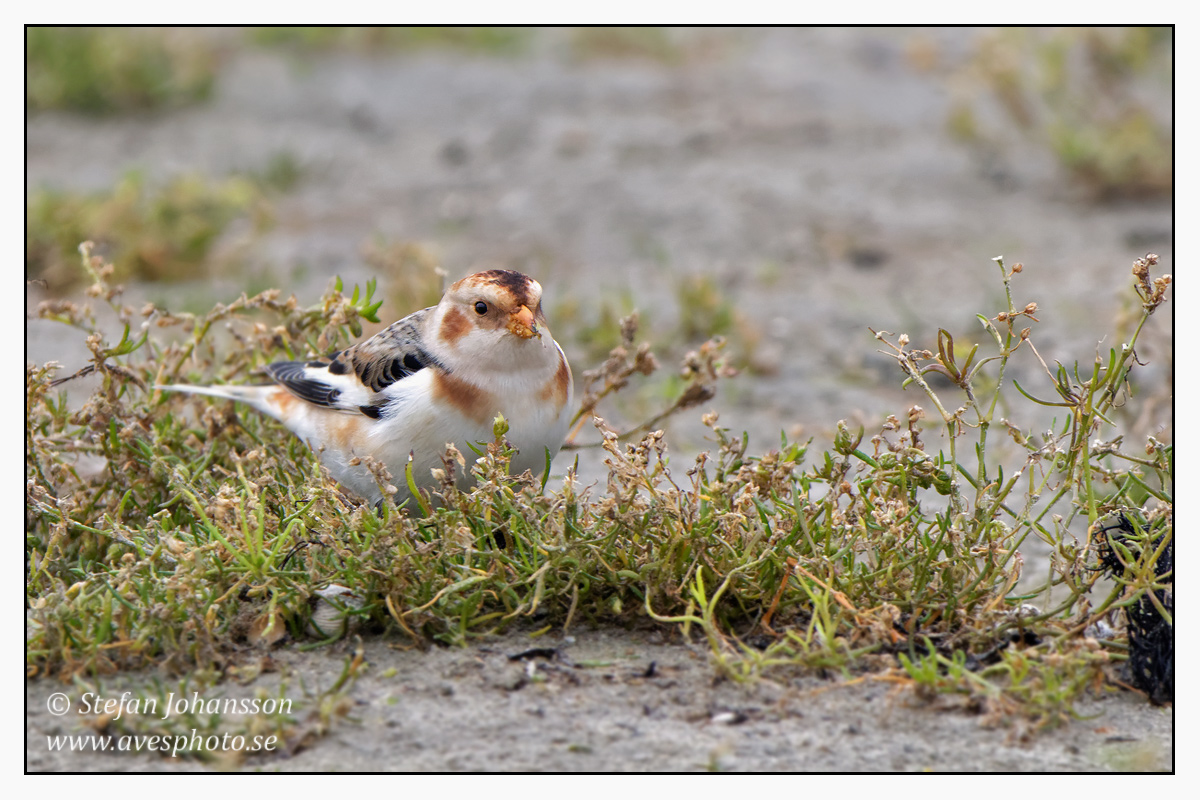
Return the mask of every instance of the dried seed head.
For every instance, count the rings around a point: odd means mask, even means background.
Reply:
[[[619,324],[622,341],[627,346],[631,345],[635,338],[639,327],[639,316],[636,310],[628,316],[620,320]]]
[[[1011,274],[1020,274],[1023,270],[1023,264],[1019,262],[1014,264],[1011,270]]]
[[[463,455],[453,443],[447,443],[445,451],[446,458],[456,461],[461,466],[465,466],[465,459]]]
[[[1038,306],[1036,302],[1032,302],[1027,305],[1022,313],[1026,314],[1030,314],[1034,313],[1038,310]]]

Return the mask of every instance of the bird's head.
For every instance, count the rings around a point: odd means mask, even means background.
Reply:
[[[534,366],[545,358],[544,354],[551,339],[541,305],[542,289],[537,281],[519,272],[508,270],[492,270],[471,275],[456,282],[448,289],[431,320],[435,327],[432,334],[440,351],[448,356],[451,362],[470,362],[481,367],[494,362],[506,367]]]

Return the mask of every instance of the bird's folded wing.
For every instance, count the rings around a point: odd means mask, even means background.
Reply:
[[[439,364],[425,347],[419,325],[430,309],[423,309],[404,318],[372,337],[344,350],[330,354],[329,360],[278,362],[266,366],[267,373],[296,397],[312,404],[350,413],[362,413],[378,419],[388,399],[381,394],[384,389],[426,367]]]

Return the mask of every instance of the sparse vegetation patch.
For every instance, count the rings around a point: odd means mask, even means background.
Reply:
[[[45,302],[35,313],[85,330],[98,387],[80,408],[68,407],[58,364],[26,366],[28,675],[104,674],[159,663],[177,671],[217,674],[270,647],[382,632],[409,642],[459,644],[520,623],[567,630],[582,623],[662,626],[708,642],[716,669],[737,681],[783,669],[821,669],[853,680],[890,680],[932,695],[958,697],[998,721],[1024,718],[1043,726],[1067,717],[1081,691],[1118,684],[1130,647],[1116,610],[1168,592],[1174,573],[1156,567],[1155,556],[1173,536],[1173,447],[1159,437],[1131,449],[1108,423],[1114,404],[1129,403],[1140,329],[1093,363],[1046,369],[1042,386],[1017,386],[1008,375],[1013,358],[1041,359],[1034,345],[1038,306],[1014,302],[1012,288],[1023,267],[996,263],[1008,306],[979,316],[983,342],[965,350],[943,332],[930,350],[914,346],[905,335],[877,334],[901,371],[929,400],[870,434],[842,425],[829,453],[787,440],[759,453],[707,411],[714,447],[691,463],[674,462],[656,420],[621,434],[596,417],[606,397],[659,366],[630,319],[606,363],[586,374],[580,420],[605,450],[609,473],[604,486],[582,486],[567,463],[554,476],[511,475],[503,419],[478,454],[447,450],[439,476],[442,488],[403,510],[386,501],[377,510],[341,493],[306,447],[274,422],[229,403],[159,393],[158,383],[254,381],[257,368],[270,360],[301,358],[348,344],[378,309],[373,287],[346,295],[339,284],[311,307],[273,290],[195,315],[122,307],[113,266],[83,248],[89,300]],[[1099,573],[1093,532],[1114,513],[1136,518],[1150,545],[1122,550],[1128,569],[1105,598],[1091,595]],[[684,357],[680,391],[663,412],[676,413],[708,402],[726,369],[721,341],[713,340]],[[1048,579],[1061,599],[1044,608],[1015,590],[1023,564],[1018,548],[1032,536],[1051,548]],[[1156,256],[1134,265],[1142,323],[1166,301],[1171,277],[1151,275]],[[1059,409],[1054,429],[1034,432],[1017,422],[1020,398]],[[114,344],[95,331],[98,314],[116,314],[127,334]],[[1019,463],[1002,464],[994,441],[1003,436],[1020,445]],[[452,478],[462,469],[478,476],[476,488],[460,493]],[[377,469],[382,487],[411,478]],[[213,335],[223,326],[238,343],[229,348]],[[950,380],[949,391],[928,383],[932,372]]]

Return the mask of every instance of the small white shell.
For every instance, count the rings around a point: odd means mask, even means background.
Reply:
[[[1041,614],[1041,610],[1038,606],[1030,604],[1023,604],[1018,607],[1008,612],[1010,616],[1021,618],[1036,616]]]
[[[365,602],[363,598],[347,587],[336,584],[331,584],[316,591],[313,600],[313,611],[307,628],[310,635],[322,639],[339,638],[345,635],[356,622],[354,611],[361,609]]]

